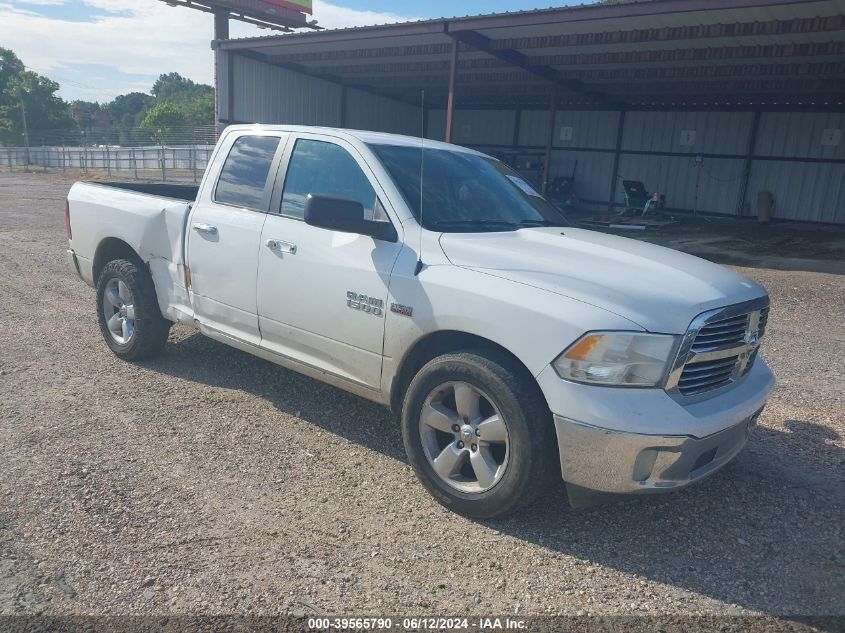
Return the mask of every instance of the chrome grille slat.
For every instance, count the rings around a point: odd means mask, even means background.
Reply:
[[[729,343],[734,343],[739,340],[741,340],[744,335],[744,330],[742,333],[735,335],[727,336],[716,338],[708,338],[703,340],[697,339],[693,347],[717,347]]]
[[[702,340],[723,338],[727,337],[742,336],[746,329],[744,325],[742,327],[723,330],[716,332],[708,332],[700,334],[697,340]]]
[[[748,318],[747,314],[717,320],[707,324],[705,328],[719,327],[728,324],[746,322]]]
[[[738,326],[732,326],[729,328],[721,328],[717,330],[704,330],[699,335],[700,337],[709,338],[730,335],[740,333],[738,334],[744,333],[747,324],[744,323]]]
[[[687,371],[683,374],[679,381],[681,383],[706,379],[723,373],[728,373],[732,372],[738,358],[734,358],[732,364],[700,369],[694,373]],[[695,367],[695,365],[689,365],[686,369],[688,370]]]
[[[667,388],[684,396],[700,394],[728,385],[749,371],[756,357],[760,338],[765,331],[768,317],[768,299],[764,298],[707,312],[694,319],[681,345]]]
[[[731,317],[717,320],[706,324],[699,331],[692,345],[692,351],[699,353],[736,345],[743,341],[749,322],[750,315],[746,313]]]
[[[699,338],[716,338],[735,335],[739,334],[743,334],[746,328],[746,324],[739,326],[733,326],[730,328],[721,329],[717,331],[704,331],[699,334]]]
[[[704,385],[689,388],[682,391],[683,395],[689,396],[707,392],[729,384],[731,382],[730,378],[726,378],[726,379]]]
[[[729,370],[700,377],[693,379],[682,380],[679,385],[682,390],[686,390],[700,387],[704,387],[730,379],[734,369],[729,369]]]
[[[713,372],[725,368],[733,368],[736,362],[736,357],[732,357],[720,362],[720,364],[712,365],[706,363],[688,364],[681,379],[684,380],[687,376],[691,376],[696,374]]]

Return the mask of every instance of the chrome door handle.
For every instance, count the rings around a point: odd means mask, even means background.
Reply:
[[[194,223],[193,227],[196,231],[212,235],[217,235],[218,231],[217,227],[215,226],[203,223]]]
[[[297,250],[297,246],[295,244],[285,241],[273,239],[269,239],[266,243],[267,247],[275,251],[292,254],[296,254]]]

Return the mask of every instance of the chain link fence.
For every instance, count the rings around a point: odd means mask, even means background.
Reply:
[[[97,129],[82,131],[62,131],[30,133],[30,144],[17,147],[0,147],[0,171],[84,172],[96,174],[111,178],[142,180],[196,182],[200,179],[211,156],[217,137],[214,126],[152,130],[137,128],[127,130]]]

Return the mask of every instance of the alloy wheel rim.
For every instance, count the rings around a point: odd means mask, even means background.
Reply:
[[[111,278],[107,284],[103,296],[103,312],[107,329],[113,340],[120,345],[127,345],[135,334],[135,315],[134,296],[126,283],[117,278]]]
[[[467,493],[481,493],[492,489],[502,478],[507,467],[509,454],[509,436],[506,422],[491,398],[479,389],[465,382],[456,381],[442,384],[432,391],[423,404],[419,424],[423,450],[428,461],[438,478],[452,488]]]

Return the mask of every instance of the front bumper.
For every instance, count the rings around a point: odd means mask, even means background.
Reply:
[[[756,422],[759,411],[740,423],[703,438],[684,436],[657,436],[622,432],[588,425],[559,416],[554,416],[560,452],[563,479],[569,484],[592,491],[612,493],[640,493],[655,492],[682,487],[713,473],[725,465],[741,451],[745,444],[750,430]]]
[[[775,384],[774,377],[763,359],[759,357],[748,374],[729,388],[706,399],[682,402],[659,389],[631,389],[589,386],[561,380],[553,372],[544,372],[538,378],[554,415],[563,480],[571,487],[594,492],[621,493],[654,492],[682,487],[715,472],[736,456],[745,445],[749,428],[755,423]]]

